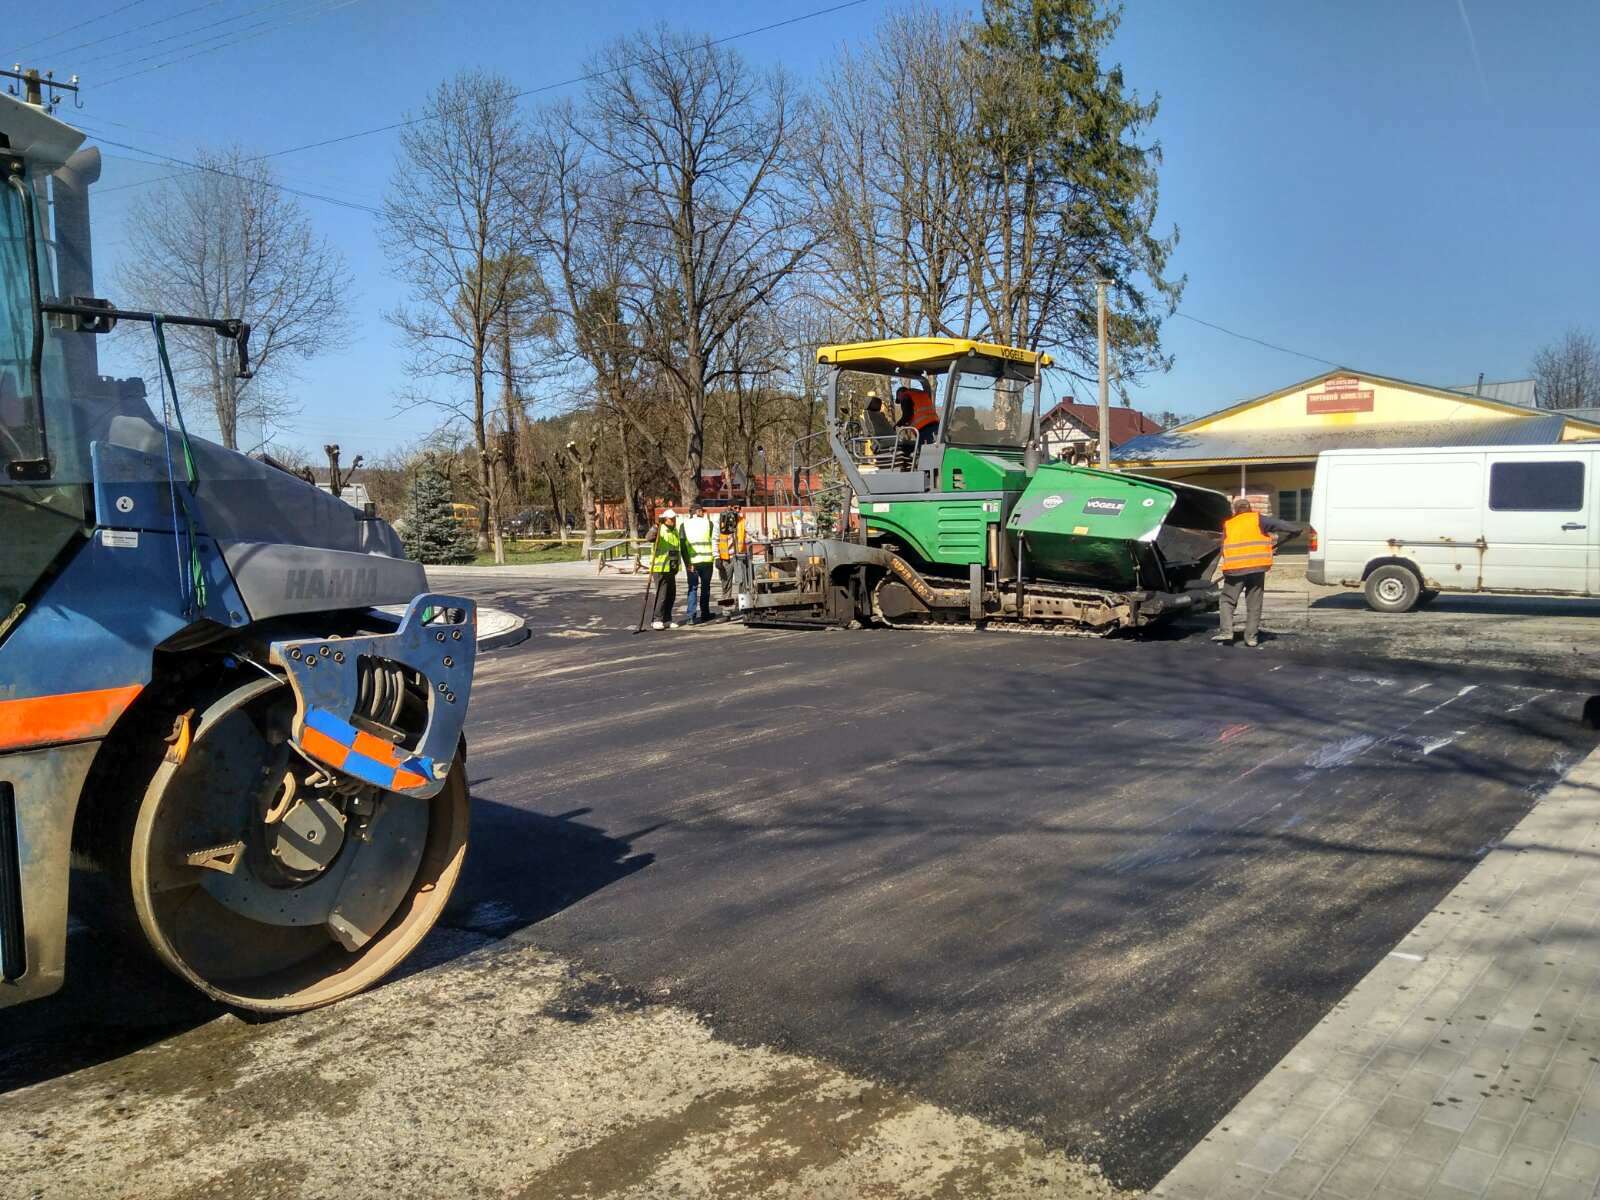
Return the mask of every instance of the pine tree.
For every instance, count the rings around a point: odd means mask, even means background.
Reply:
[[[450,487],[440,471],[431,464],[425,464],[417,471],[404,519],[403,541],[408,557],[416,561],[434,565],[455,565],[473,562],[476,554],[474,535],[455,518]]]
[[[988,254],[996,268],[982,301],[995,339],[1026,347],[1050,346],[1059,361],[1065,356],[1092,363],[1096,331],[1089,282],[1102,277],[1111,283],[1110,336],[1124,380],[1171,366],[1160,347],[1160,321],[1176,307],[1186,280],[1166,275],[1178,232],[1159,233],[1155,226],[1162,147],[1148,136],[1158,111],[1158,100],[1143,100],[1127,85],[1121,67],[1104,61],[1121,18],[1121,4],[1104,0],[982,0],[982,18],[973,43],[978,81],[976,145],[971,150],[991,182],[991,202],[1000,216]]]

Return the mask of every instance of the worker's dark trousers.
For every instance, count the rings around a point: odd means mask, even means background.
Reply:
[[[665,624],[672,622],[677,588],[675,571],[673,572],[658,572],[654,574],[654,582],[657,589],[653,620]]]
[[[733,602],[733,579],[731,563],[728,559],[717,558],[716,564],[720,585],[720,596],[719,601],[722,606],[731,606]]]
[[[1254,639],[1257,635],[1264,599],[1265,570],[1224,576],[1221,584],[1219,604],[1221,633],[1233,632],[1234,614],[1242,593],[1245,607],[1245,624],[1244,635],[1247,640]]]
[[[708,561],[692,563],[688,565],[688,582],[686,602],[686,617],[689,623],[698,623],[710,620],[710,593],[712,564]]]

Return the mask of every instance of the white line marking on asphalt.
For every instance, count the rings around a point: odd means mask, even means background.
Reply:
[[[1464,686],[1453,696],[1424,712],[1422,716],[1429,716],[1477,689],[1478,685],[1474,684]]]
[[[1416,685],[1405,692],[1404,695],[1413,695],[1432,686],[1430,682],[1424,682]]]
[[[1437,750],[1448,746],[1465,733],[1465,731],[1457,730],[1452,735],[1424,740],[1421,744],[1421,751],[1424,756],[1430,755]]]

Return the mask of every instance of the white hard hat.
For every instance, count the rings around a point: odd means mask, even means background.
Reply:
[[[660,519],[676,519],[677,515],[673,509],[667,508],[660,513]]]

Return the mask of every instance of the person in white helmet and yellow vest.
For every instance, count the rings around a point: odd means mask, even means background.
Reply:
[[[685,561],[685,540],[677,524],[677,515],[673,509],[667,508],[660,513],[650,536],[652,543],[650,571],[655,594],[655,607],[652,628],[658,630],[678,627],[672,619],[672,611],[676,597],[676,574],[681,562]]]
[[[680,529],[688,549],[686,556],[688,576],[686,621],[692,626],[710,621],[710,590],[715,551],[716,522],[706,514],[702,503],[695,501],[690,504],[689,515],[681,521]]]
[[[1220,567],[1222,575],[1219,603],[1220,629],[1211,640],[1231,644],[1234,639],[1234,614],[1242,599],[1245,610],[1244,645],[1253,648],[1259,646],[1258,631],[1263,604],[1266,573],[1272,568],[1276,546],[1301,531],[1300,527],[1256,512],[1248,499],[1241,495],[1231,501],[1232,516],[1225,522]]]

